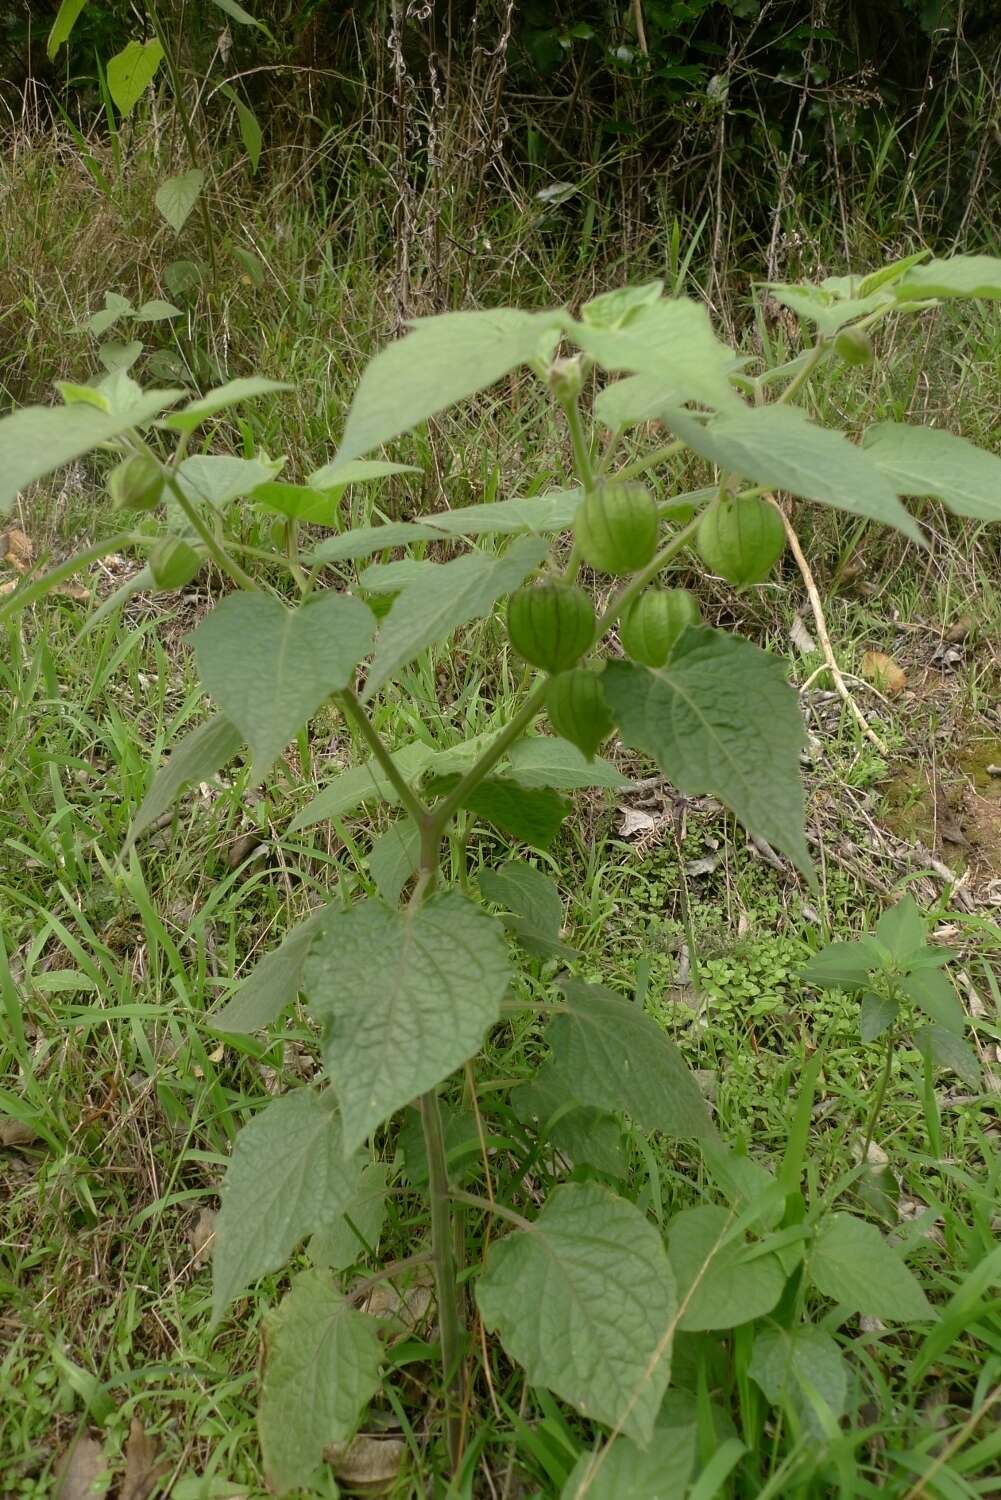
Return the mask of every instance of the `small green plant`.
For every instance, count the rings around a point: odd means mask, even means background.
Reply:
[[[113,504],[134,507],[145,529],[125,529],[3,600],[0,619],[34,602],[82,561],[128,545],[145,551],[149,567],[128,587],[178,587],[209,562],[233,585],[191,635],[200,680],[215,709],[154,776],[123,854],[189,783],[205,780],[247,747],[247,770],[233,795],[260,785],[319,708],[333,703],[367,749],[369,764],[336,775],[292,823],[295,831],[373,802],[400,814],[371,845],[368,886],[359,900],[337,894],[285,938],[206,1025],[231,1037],[270,1028],[301,993],[319,1035],[324,1081],[266,1103],[240,1131],[223,1186],[213,1265],[215,1321],[260,1278],[312,1246],[269,1324],[258,1421],[266,1476],[280,1495],[311,1483],[329,1443],[349,1440],[373,1395],[394,1380],[381,1319],[361,1307],[345,1274],[367,1263],[370,1281],[431,1265],[435,1285],[442,1441],[434,1462],[459,1493],[470,1493],[482,1445],[470,1414],[478,1372],[504,1354],[504,1402],[519,1369],[564,1436],[538,1460],[564,1500],[663,1493],[711,1497],[761,1444],[790,1440],[772,1482],[842,1486],[854,1451],[838,1424],[851,1410],[851,1369],[831,1330],[850,1314],[921,1326],[936,1314],[902,1255],[877,1228],[804,1181],[819,1054],[806,1069],[776,1174],[724,1144],[682,1055],[637,1000],[578,977],[556,884],[524,856],[478,872],[468,869],[467,827],[478,818],[531,850],[548,850],[570,810],[565,791],[615,777],[596,752],[612,727],[686,795],[713,794],[811,881],[798,765],[805,733],[781,663],[744,638],[702,626],[691,604],[650,591],[681,557],[706,547],[705,492],[657,500],[649,480],[687,446],[720,468],[707,515],[753,505],[753,526],[726,525],[726,576],[747,585],[777,560],[772,489],[883,522],[920,544],[921,530],[900,496],[936,496],[958,514],[1001,520],[1001,461],[948,433],[889,422],[867,431],[860,445],[813,422],[792,400],[835,353],[837,337],[955,296],[1001,296],[1001,261],[962,256],[921,266],[912,258],[869,277],[772,291],[818,328],[814,346],[786,365],[751,376],[693,302],[664,298],[659,283],[597,297],[576,316],[505,309],[428,317],[375,358],[362,376],[335,459],[300,483],[280,480],[281,460],[188,452],[196,435],[240,402],[283,389],[272,380],[238,379],[193,401],[177,390],[144,390],[120,369],[93,387],[63,386],[64,406],[25,408],[0,422],[0,507],[52,469],[95,450],[110,454]],[[577,475],[565,490],[341,530],[344,489],[406,468],[365,456],[526,365],[565,417]],[[394,753],[377,731],[372,704],[432,646],[495,614],[504,599],[520,704],[485,736],[437,752],[421,739]],[[913,903],[903,902],[861,943],[827,948],[807,971],[812,982],[864,988],[863,1036],[895,1035],[900,1005],[911,1001],[931,1018],[930,1060],[958,1044],[955,1009]],[[653,1133],[701,1152],[716,1201],[671,1212],[630,1184],[622,1143]],[[396,1190],[426,1204],[408,1255],[381,1270],[371,1265],[396,1144],[408,1167]],[[242,541],[239,500],[278,522],[270,552]],[[526,1079],[504,1065],[513,1023],[530,1030],[537,1072]],[[626,434],[656,412],[672,441],[637,454]],[[728,1382],[740,1392],[741,1436],[709,1396]],[[638,653],[616,656],[609,643],[620,620]],[[489,1224],[470,1262],[463,1224]],[[591,589],[583,560],[620,581]],[[615,377],[585,404],[593,371]],[[562,737],[538,732],[546,708]],[[430,542],[454,556],[414,555]],[[719,1377],[724,1336],[732,1364]]]

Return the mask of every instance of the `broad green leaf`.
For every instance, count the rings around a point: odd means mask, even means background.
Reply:
[[[108,89],[119,112],[123,117],[128,116],[138,101],[154,79],[164,55],[163,48],[158,40],[152,39],[143,43],[133,40],[129,41],[123,50],[108,61],[106,71]]]
[[[481,1048],[487,1028],[497,1020],[511,974],[502,925],[455,891],[433,897],[417,910],[392,911],[373,900],[331,915],[307,957],[303,983],[313,1014],[324,1026],[324,1057],[340,1100],[346,1151],[352,1151],[393,1112],[442,1081]]]
[[[186,498],[194,505],[208,504],[220,512],[236,499],[247,495],[275,473],[275,464],[269,467],[256,460],[249,460],[227,455],[198,454],[184,459],[176,470],[176,480]],[[175,497],[168,492],[165,512],[170,528],[179,532],[187,530],[189,523]]]
[[[368,867],[380,896],[389,906],[395,906],[405,885],[417,869],[420,862],[421,830],[409,817],[393,822],[374,842],[368,856]]]
[[[660,302],[664,286],[663,281],[658,279],[639,286],[628,286],[598,295],[581,306],[581,320],[586,324],[599,328],[617,328],[629,322],[639,310],[651,304]]]
[[[343,1270],[352,1266],[377,1247],[387,1213],[388,1169],[383,1162],[366,1162],[361,1171],[356,1188],[340,1214],[330,1226],[314,1234],[309,1243],[309,1255],[314,1265],[335,1270]]]
[[[237,754],[244,742],[241,733],[223,715],[214,715],[188,734],[171,753],[165,764],[156,771],[149,788],[130,826],[123,853],[127,852],[142,832],[171,807],[185,785],[206,780]]]
[[[957,298],[1001,299],[1001,258],[981,255],[960,255],[945,259],[934,259],[911,270],[892,288],[898,301]]]
[[[348,462],[336,459],[310,474],[306,482],[310,488],[326,492],[333,491],[339,494],[352,484],[368,482],[403,473],[419,473],[420,469],[413,465],[376,460],[359,460]]]
[[[208,392],[205,396],[190,402],[183,408],[166,419],[163,425],[180,432],[189,432],[194,430],[208,417],[248,399],[273,392],[294,389],[288,383],[257,377],[246,377],[232,380]]]
[[[262,147],[262,130],[254,112],[231,86],[222,83],[220,90],[235,106],[238,117],[241,138],[249,160],[252,174],[256,173],[259,165]]]
[[[908,892],[897,904],[882,913],[875,928],[875,937],[887,950],[893,960],[898,964],[905,962],[924,947],[926,935],[926,924],[912,895]]]
[[[616,1428],[645,1447],[650,1441],[670,1373],[673,1321],[677,1305],[672,1272],[659,1233],[637,1207],[590,1181],[557,1187],[532,1225],[492,1244],[475,1294],[486,1327],[497,1330],[507,1354],[524,1367],[530,1384],[546,1386],[588,1418]]]
[[[432,579],[420,578],[403,588],[381,628],[363,697],[369,700],[390,678],[433,643],[453,633],[460,626],[488,614],[499,599],[512,591],[543,561],[548,549],[542,539],[530,536],[515,539],[505,553],[497,558],[482,552],[469,553],[439,567]]]
[[[512,932],[527,951],[545,957],[574,957],[575,951],[561,940],[562,904],[555,884],[540,871],[520,860],[512,859],[496,870],[481,870],[478,879],[480,890],[485,899],[507,908],[509,915],[503,918],[506,927]]]
[[[625,323],[617,328],[601,328],[567,320],[564,327],[571,338],[609,372],[626,371],[663,380],[665,391],[679,392],[683,401],[694,401],[722,409],[740,404],[729,377],[738,362],[732,350],[717,339],[704,306],[682,298],[648,304],[635,310]]]
[[[928,250],[920,250],[883,267],[863,278],[858,287],[859,295],[866,296],[878,289],[886,287],[899,280],[911,267],[919,264],[928,258],[930,253]]]
[[[328,821],[348,814],[366,802],[378,799],[395,806],[399,799],[381,767],[373,758],[361,766],[353,767],[334,776],[327,785],[296,817],[290,826],[290,832],[296,832],[322,821]],[[391,753],[397,768],[408,783],[413,782],[427,766],[434,761],[436,752],[422,741],[414,741]]]
[[[815,1437],[822,1440],[826,1435],[825,1424],[818,1415],[814,1399],[819,1398],[836,1421],[844,1415],[848,1390],[848,1368],[835,1340],[821,1329],[808,1326],[797,1326],[790,1329],[766,1328],[756,1334],[747,1371],[773,1405],[790,1405]]]
[[[865,1043],[870,1043],[882,1035],[895,1024],[899,1015],[899,1005],[895,1000],[873,993],[868,993],[862,996],[860,1008],[860,1038]]]
[[[620,1123],[614,1116],[593,1107],[581,1105],[573,1092],[572,1081],[563,1070],[547,1065],[538,1070],[530,1081],[515,1088],[511,1094],[511,1105],[517,1118],[525,1125],[535,1125],[554,1148],[574,1166],[587,1165],[611,1177],[624,1178],[626,1174],[626,1160]]]
[[[258,1415],[258,1429],[268,1489],[282,1496],[292,1490],[307,1489],[329,1445],[352,1438],[363,1408],[379,1388],[383,1352],[377,1323],[345,1302],[329,1273],[313,1270],[300,1275],[268,1324],[267,1349]]]
[[[731,1211],[714,1205],[705,1205],[680,1212],[671,1222],[668,1232],[668,1253],[675,1276],[681,1310],[678,1327],[688,1332],[729,1329],[770,1313],[781,1297],[787,1277],[778,1256],[770,1253],[747,1259],[748,1243],[744,1237],[726,1239],[735,1217]]]
[[[93,406],[104,412],[109,412],[111,408],[110,400],[105,393],[96,387],[77,384],[71,382],[55,381],[55,388],[66,405],[70,405],[82,403]]]
[[[939,499],[958,515],[989,521],[1001,520],[1001,458],[978,447],[964,438],[938,429],[899,423],[882,423],[868,428],[863,437],[864,451],[900,494],[921,497],[929,496]]]
[[[672,1137],[699,1137],[714,1133],[703,1098],[683,1058],[661,1027],[634,1002],[624,999],[601,986],[566,980],[561,986],[566,1006],[549,1025],[546,1036],[559,1066],[572,1079],[579,1102],[610,1112],[625,1110],[645,1130],[658,1130]]]
[[[487,388],[518,367],[550,354],[558,338],[559,314],[498,310],[450,313],[415,321],[412,331],[383,350],[366,366],[350,409],[338,458],[341,463],[359,456],[412,429],[430,417]]]
[[[900,981],[900,990],[905,998],[920,1008],[936,1026],[940,1027],[958,1037],[962,1037],[966,1028],[967,1017],[949,977],[940,970],[928,968],[922,968],[913,971]]]
[[[134,315],[134,321],[141,323],[150,323],[163,321],[183,315],[181,309],[168,302],[161,299],[152,299],[142,304]]]
[[[350,685],[354,669],[368,649],[375,621],[362,601],[327,590],[292,611],[262,592],[228,594],[192,635],[199,675],[207,693],[244,735],[253,753],[252,781],[259,782],[287,744],[328,696]]]
[[[739,1154],[716,1137],[707,1137],[700,1142],[701,1152],[711,1175],[732,1209],[740,1210],[754,1203],[762,1203],[779,1185],[772,1173],[749,1157]],[[783,1211],[781,1205],[773,1212],[765,1213],[759,1221],[767,1228],[773,1228]]]
[[[282,1268],[301,1239],[332,1224],[356,1191],[363,1162],[358,1155],[345,1153],[340,1124],[331,1096],[301,1087],[270,1102],[239,1132],[222,1189],[213,1256],[213,1321],[217,1323],[230,1303],[263,1274]]]
[[[87,0],[62,0],[47,41],[47,56],[53,61],[60,46],[67,42],[78,18],[87,4]]]
[[[325,906],[288,931],[279,947],[265,955],[242,982],[235,995],[221,1010],[206,1017],[206,1024],[213,1030],[225,1033],[248,1034],[268,1026],[294,1001],[302,986],[302,972],[311,944],[320,931],[328,910]]]
[[[274,481],[268,481],[256,486],[249,496],[254,505],[264,510],[309,524],[332,526],[338,518],[339,506],[337,498],[329,493],[319,491],[306,486]]]
[[[463,799],[462,806],[507,833],[516,840],[540,850],[547,849],[571,810],[571,803],[549,788],[528,788],[504,777],[485,777]],[[458,775],[438,780],[431,785],[432,792],[444,794],[452,790],[459,780]]]
[[[821,333],[831,335],[847,324],[855,321],[883,305],[892,305],[894,300],[890,293],[876,289],[853,297],[838,297],[814,287],[784,284],[769,284],[768,291],[776,301],[789,308],[802,320],[813,323]]]
[[[662,378],[634,374],[607,384],[594,401],[594,417],[611,430],[627,429],[660,417],[668,410],[683,405],[684,397],[682,392],[666,384]]]
[[[891,525],[920,544],[921,531],[898,499],[895,488],[866,452],[838,431],[816,425],[796,406],[775,403],[716,418],[704,424],[689,412],[676,411],[666,414],[665,421],[694,451],[727,471],[763,485]]]
[[[105,306],[89,317],[84,328],[99,338],[124,316],[134,315],[134,307],[129,299],[112,291],[106,291],[104,297]]]
[[[871,971],[876,967],[876,961],[871,950],[861,943],[839,941],[827,945],[806,964],[802,972],[804,982],[823,988],[842,988],[848,990],[861,988],[869,984]]]
[[[459,537],[512,534],[524,531],[551,533],[569,529],[580,503],[581,491],[574,489],[533,497],[515,497],[510,500],[460,508],[453,511],[435,513],[418,522],[404,522],[359,528],[322,541],[310,556],[313,562],[338,562],[369,556],[380,551],[419,542]],[[314,475],[311,483],[316,487]]]
[[[358,582],[361,588],[370,593],[399,593],[405,587],[413,582],[427,580],[433,584],[435,572],[440,565],[430,560],[405,558],[383,564],[372,564],[361,572]]]
[[[785,681],[785,664],[743,639],[706,628],[689,628],[683,633],[668,664],[656,672],[626,661],[609,661],[603,675],[604,695],[626,743],[651,755],[670,782],[686,795],[714,794],[727,804],[749,831],[789,855],[798,868],[809,874],[812,866],[806,844],[799,760],[805,738],[797,696]]]
[[[834,1213],[822,1221],[808,1259],[808,1272],[813,1283],[821,1293],[856,1313],[885,1320],[906,1322],[932,1319],[936,1316],[917,1280],[897,1252],[873,1225],[845,1213]]]
[[[204,183],[204,172],[199,168],[193,168],[182,174],[165,180],[155,193],[155,205],[175,234],[180,233],[200,194]]]
[[[925,1057],[930,1059],[934,1066],[951,1070],[973,1087],[979,1087],[982,1081],[980,1063],[974,1050],[950,1028],[934,1024],[921,1026],[914,1034],[914,1042]]]
[[[112,376],[127,372],[135,363],[143,351],[143,343],[137,339],[127,343],[111,341],[103,343],[98,350],[98,357],[105,370]]]
[[[697,1428],[695,1424],[677,1425],[668,1423],[661,1417],[658,1421],[649,1445],[643,1449],[626,1437],[617,1437],[608,1445],[580,1457],[560,1493],[560,1500],[679,1500],[688,1493],[687,1487],[695,1463]]]
[[[243,25],[254,27],[263,33],[275,45],[275,36],[265,23],[254,16],[235,0],[212,0],[213,4],[232,19]]]
[[[510,776],[524,786],[544,786],[564,790],[573,790],[597,786],[612,789],[628,786],[630,781],[608,762],[597,756],[591,761],[587,760],[579,749],[568,741],[552,736],[530,736],[515,741],[508,754]]]
[[[9,511],[20,493],[31,483],[73,461],[131,428],[147,426],[158,413],[184,396],[182,390],[150,390],[130,409],[107,414],[88,404],[23,407],[0,420],[0,516]]]

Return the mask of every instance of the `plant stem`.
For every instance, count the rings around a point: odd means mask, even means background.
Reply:
[[[544,679],[536,684],[515,716],[447,796],[433,808],[429,816],[429,827],[439,839],[450,818],[463,804],[466,797],[484,778],[515,740],[519,737],[542,708],[547,683]]]
[[[233,559],[213,534],[184,493],[173,473],[167,469],[165,473],[166,482],[183,513],[217,565],[239,587],[247,591],[257,591],[259,587],[255,580]]]
[[[687,546],[694,537],[700,523],[700,517],[696,517],[672,537],[669,541],[644,569],[634,575],[630,580],[611,601],[599,620],[596,641],[600,638],[634,599],[663,568],[670,561]]]
[[[870,1116],[865,1139],[862,1156],[863,1165],[867,1164],[869,1151],[890,1080],[895,1039],[895,1033],[891,1030],[887,1037],[884,1066]]]
[[[654,466],[676,456],[686,448],[687,444],[679,439],[656,449],[618,470],[614,477],[617,482],[623,482],[638,477]]]
[[[577,472],[584,489],[588,490],[594,488],[594,476],[589,447],[585,436],[577,401],[563,403],[563,408],[569,428]]]
[[[775,404],[783,404],[789,402],[793,398],[809,379],[827,348],[826,340],[818,340],[811,350],[807,358],[801,368],[777,398]]]
[[[421,1096],[419,1101],[422,1127],[428,1163],[431,1207],[432,1257],[436,1289],[446,1410],[446,1425],[450,1464],[454,1475],[461,1465],[465,1385],[464,1353],[465,1331],[462,1321],[451,1228],[450,1193],[442,1127],[437,1095],[433,1090]]]
[[[415,795],[400,772],[354,692],[349,688],[335,695],[345,714],[356,726],[396,792],[409,815],[422,831],[427,827],[429,812]]]
[[[183,101],[182,85],[173,49],[168,41],[154,2],[149,8],[154,34],[161,46],[177,112],[192,168],[200,170],[198,149],[190,117]],[[217,286],[218,280],[215,239],[206,197],[203,190],[198,193],[198,203],[207,245],[213,288]]]

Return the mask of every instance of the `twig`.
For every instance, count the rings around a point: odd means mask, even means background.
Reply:
[[[775,508],[782,520],[788,542],[806,588],[821,648],[836,690],[853,715],[863,733],[884,755],[888,754],[888,747],[880,737],[871,727],[850,693],[834,655],[819,594],[811,570],[800,545],[798,537],[787,515],[773,496],[767,496],[768,502]]]

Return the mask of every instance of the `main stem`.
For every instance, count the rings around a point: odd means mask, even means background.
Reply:
[[[420,1113],[429,1171],[433,1270],[435,1281],[446,1412],[446,1428],[450,1465],[454,1475],[461,1465],[466,1378],[464,1362],[465,1336],[457,1278],[457,1266],[451,1231],[450,1192],[442,1126],[437,1093],[433,1090],[419,1097]]]
[[[862,1155],[863,1165],[868,1162],[869,1149],[872,1143],[891,1075],[895,1033],[891,1030],[887,1037],[884,1066],[868,1124]]]

